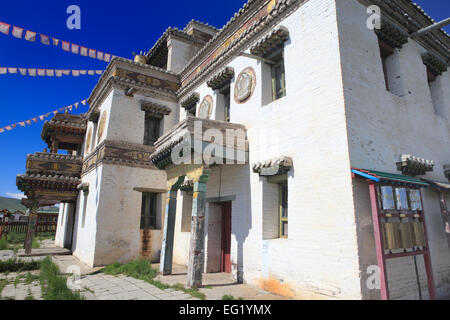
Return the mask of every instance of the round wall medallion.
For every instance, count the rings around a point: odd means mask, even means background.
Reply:
[[[107,117],[107,111],[103,111],[99,121],[98,131],[97,133],[98,137],[98,141],[100,141],[101,137],[102,137],[105,130]]]
[[[244,103],[248,101],[251,97],[255,89],[256,85],[256,74],[253,68],[249,67],[241,72],[238,76],[235,85],[234,95],[237,103]]]
[[[213,103],[213,99],[212,97],[208,95],[203,100],[200,105],[198,113],[198,117],[204,119],[210,119],[212,111]]]
[[[90,150],[91,143],[92,137],[92,126],[89,126],[88,132],[86,138],[85,149],[85,153],[88,153]]]

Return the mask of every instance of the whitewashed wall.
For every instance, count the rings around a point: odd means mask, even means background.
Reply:
[[[228,190],[238,198],[233,202],[232,243],[232,260],[234,272],[239,267],[246,282],[260,286],[270,291],[297,298],[340,298],[361,299],[361,293],[357,242],[345,118],[344,102],[340,64],[335,2],[330,0],[311,0],[279,24],[289,29],[290,38],[285,47],[286,84],[287,96],[273,103],[268,103],[265,92],[269,86],[265,66],[252,59],[240,57],[229,63],[237,75],[246,67],[253,67],[256,72],[257,83],[255,93],[246,104],[237,104],[234,100],[234,79],[231,88],[231,122],[244,124],[248,131],[250,146],[250,164],[281,156],[291,156],[294,160],[294,168],[289,175],[289,239],[262,240],[263,184],[258,175],[251,172],[250,166],[228,169],[222,180],[221,190]],[[207,95],[212,95],[216,106],[217,95],[205,84],[195,90],[200,93],[200,101]],[[207,196],[213,195],[218,187],[217,173],[213,171],[208,186]]]
[[[338,2],[338,15],[345,99],[351,161],[351,166],[397,173],[396,163],[400,154],[410,154],[435,161],[436,165],[433,172],[426,174],[426,178],[442,181],[446,180],[443,171],[443,165],[450,162],[450,125],[448,118],[450,107],[450,75],[449,70],[437,79],[440,88],[442,101],[446,101],[446,105],[436,113],[434,109],[426,75],[426,68],[420,56],[426,51],[419,44],[412,40],[396,52],[397,65],[391,71],[401,84],[402,89],[393,94],[386,90],[376,34],[365,27],[367,17],[366,8],[354,0]],[[448,295],[450,291],[450,251],[446,242],[438,200],[434,190],[424,190],[424,203],[435,282],[438,296]],[[367,185],[354,182],[354,202],[357,208],[362,280],[365,298],[378,297],[375,293],[368,290],[365,284],[368,275],[366,269],[368,265],[376,264]],[[400,259],[389,260],[387,264],[391,299],[418,299],[418,289],[412,256]],[[421,277],[423,296],[428,297],[423,259],[418,257],[420,278]]]

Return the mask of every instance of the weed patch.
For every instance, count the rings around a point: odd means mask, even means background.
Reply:
[[[41,265],[40,274],[42,297],[46,300],[85,300],[78,291],[74,292],[67,287],[67,277],[60,274],[58,267],[55,263],[54,264],[49,256],[42,261]]]

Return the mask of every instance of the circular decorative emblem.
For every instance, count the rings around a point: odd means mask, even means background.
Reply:
[[[250,99],[255,89],[256,85],[256,74],[253,68],[248,67],[241,72],[237,78],[235,85],[235,99],[237,103],[244,103]]]
[[[100,140],[103,135],[106,125],[107,115],[107,111],[103,111],[103,112],[100,118],[98,130],[97,134],[98,136],[98,141],[100,141]]]
[[[212,111],[213,101],[212,97],[208,95],[203,100],[200,105],[198,113],[198,117],[204,119],[210,119],[210,118]]]
[[[90,126],[88,130],[87,137],[86,135],[85,151],[86,153],[90,151],[91,142],[92,138],[92,126]]]

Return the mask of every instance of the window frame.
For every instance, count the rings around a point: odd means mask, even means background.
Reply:
[[[155,142],[161,137],[161,121],[163,120],[163,116],[157,115],[152,113],[146,112],[144,122],[144,139],[143,144],[149,146],[154,146]],[[155,140],[150,140],[149,130],[149,126],[148,122],[150,122],[151,121],[155,121],[157,129],[154,131],[157,131],[157,136]]]
[[[231,83],[229,82],[221,88],[219,89],[219,93],[223,96],[224,102],[224,121],[226,122],[230,122],[230,118],[231,100]]]
[[[285,49],[281,48],[271,55],[268,59],[273,61],[275,63],[270,64],[270,68],[272,87],[272,102],[280,99],[286,96],[286,78],[284,58],[284,50]],[[281,66],[281,76],[280,83],[281,81],[281,86],[280,90],[282,95],[278,96],[279,92],[278,93],[276,88],[277,84],[276,69]]]
[[[279,198],[279,238],[284,239],[288,239],[288,231],[284,236],[283,231],[284,222],[288,228],[288,212],[289,214],[288,205],[288,183],[286,179],[286,181],[279,183],[278,182]],[[286,217],[283,216],[284,203],[282,202],[285,198],[285,207]],[[284,195],[284,190],[286,194],[284,198]]]
[[[157,219],[158,215],[157,212],[158,194],[150,192],[142,192],[141,212],[140,229],[143,230],[157,230]],[[149,210],[147,213],[147,209]]]

